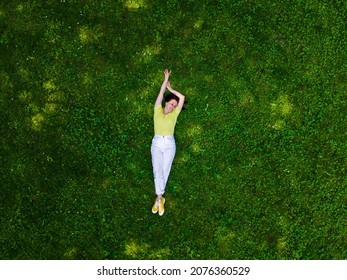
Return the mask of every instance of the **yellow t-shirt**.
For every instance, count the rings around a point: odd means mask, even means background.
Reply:
[[[156,135],[166,136],[175,134],[174,133],[174,129],[176,124],[177,118],[181,110],[177,108],[176,108],[170,113],[166,115],[163,114],[163,109],[161,105],[158,105],[154,107],[154,131]]]

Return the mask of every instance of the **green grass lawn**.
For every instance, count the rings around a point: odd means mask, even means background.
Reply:
[[[347,259],[346,179],[347,5],[344,0],[267,0],[189,0],[144,0],[102,1],[52,0],[26,1],[13,0],[0,2],[0,172],[0,259],[332,259]],[[165,67],[172,70],[170,80],[173,87],[183,93],[189,103],[178,119],[176,130],[177,151],[166,191],[166,210],[163,218],[150,212],[155,198],[150,149],[153,132],[153,105],[161,85]]]

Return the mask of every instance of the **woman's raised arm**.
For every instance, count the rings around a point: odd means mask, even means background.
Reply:
[[[185,100],[185,96],[179,92],[173,89],[172,88],[170,83],[168,80],[167,84],[167,88],[170,92],[174,94],[179,98],[179,102],[177,106],[178,109],[179,107],[179,110],[183,110],[182,109],[184,105]]]
[[[163,82],[159,93],[156,100],[155,105],[156,106],[161,105],[168,82],[171,71],[170,71],[167,69],[165,69],[164,73],[165,77]]]

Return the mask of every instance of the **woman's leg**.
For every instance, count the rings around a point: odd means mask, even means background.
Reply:
[[[164,181],[164,193],[168,179],[171,169],[173,161],[175,156],[176,150],[176,146],[174,141],[170,140],[169,145],[166,145],[165,149],[163,153],[163,164],[162,169]]]
[[[163,169],[162,169],[164,162],[163,152],[161,148],[160,141],[162,139],[155,139],[152,141],[151,152],[152,158],[153,174],[154,178],[155,190],[156,195],[161,195],[163,194],[165,190],[164,179]]]

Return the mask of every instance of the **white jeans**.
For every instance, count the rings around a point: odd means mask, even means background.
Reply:
[[[151,150],[153,171],[155,187],[155,191],[157,195],[162,195],[165,193],[165,189],[166,185],[169,175],[176,150],[175,140],[173,135],[165,136],[155,135],[152,141]]]

